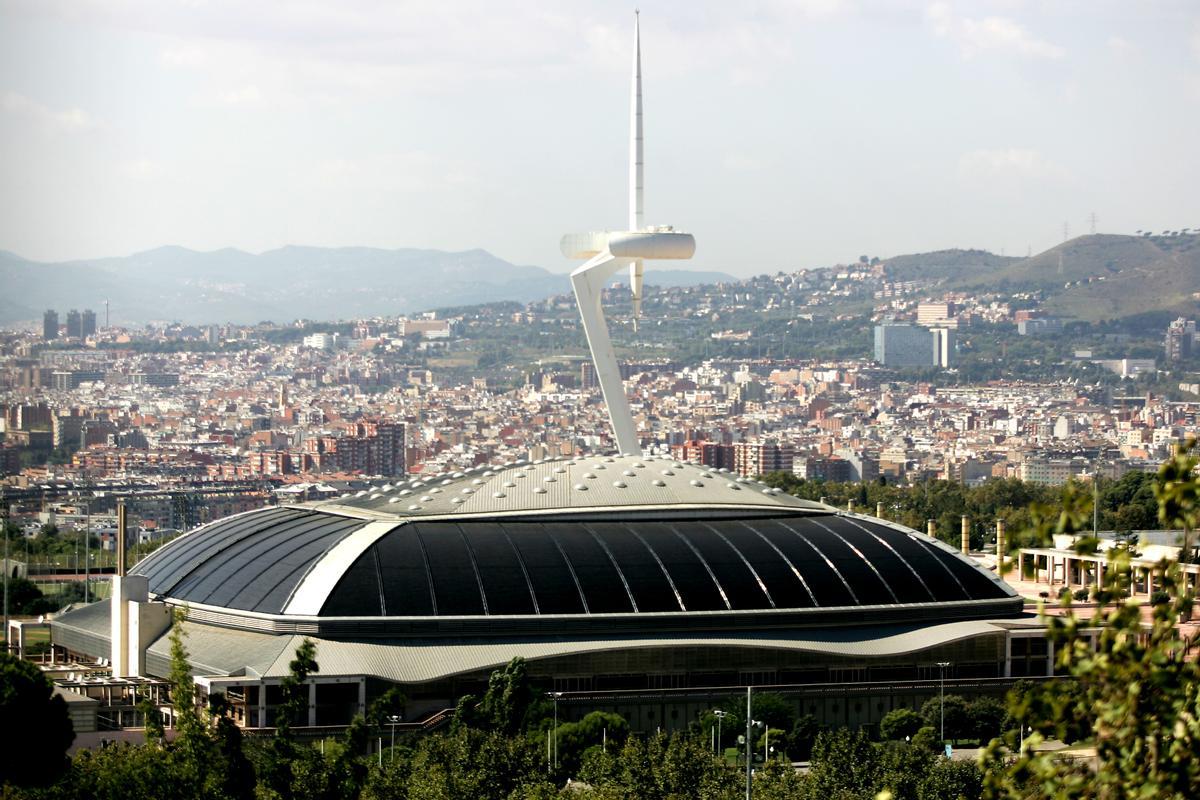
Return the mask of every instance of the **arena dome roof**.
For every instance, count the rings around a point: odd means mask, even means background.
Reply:
[[[985,618],[1020,613],[1021,601],[1007,585],[943,543],[901,526],[798,499],[727,472],[657,458],[624,456],[521,463],[381,486],[330,501],[255,511],[218,521],[168,544],[135,566],[157,598],[189,606],[192,618],[230,626],[348,637],[606,631],[644,631],[813,626]]]

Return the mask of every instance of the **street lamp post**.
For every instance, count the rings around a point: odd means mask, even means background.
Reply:
[[[391,738],[389,754],[389,764],[394,760],[395,730],[397,724],[401,721],[401,717],[398,715],[390,715],[387,719],[391,727]]]
[[[751,727],[753,723],[752,716],[752,687],[747,685],[746,700],[746,717],[745,750],[746,761],[745,770],[745,784],[746,800],[751,800],[752,788]]]
[[[85,598],[85,603],[90,603],[90,501],[85,506],[84,556]]]
[[[717,726],[716,739],[714,751],[720,754],[722,741],[721,734],[723,718],[729,713],[723,710],[718,709],[713,711],[713,715],[717,718]]]
[[[951,666],[951,662],[937,662],[940,669],[939,690],[939,695],[940,733],[943,744],[945,741],[944,716],[944,677],[945,669]]]
[[[553,698],[554,704],[554,718],[553,741],[553,761],[554,769],[557,770],[559,763],[558,740],[557,736],[558,732],[558,701],[563,696],[563,692],[550,692],[549,695]]]
[[[3,528],[4,544],[3,604],[3,623],[4,627],[3,638],[6,655],[8,651],[9,623],[9,615],[8,596],[10,567],[9,560],[8,516],[9,508],[7,501],[0,509],[0,528]]]

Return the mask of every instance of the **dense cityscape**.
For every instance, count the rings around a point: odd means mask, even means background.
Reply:
[[[0,794],[7,800],[736,800],[1192,800],[1200,787],[1200,228],[1181,226],[1196,179],[1191,140],[1200,19],[1186,3],[1137,10],[1072,2],[1053,10],[995,0],[888,4],[887,12],[840,2],[663,8],[622,21],[588,0],[569,8],[309,3],[267,7],[98,1],[81,5],[0,3],[0,245],[0,305],[0,518],[4,648],[0,653]],[[613,132],[626,125],[627,177],[617,177]],[[613,95],[616,63],[629,81],[627,118]],[[627,218],[610,225],[616,187],[627,190]]]

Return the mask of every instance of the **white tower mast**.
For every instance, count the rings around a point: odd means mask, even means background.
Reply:
[[[694,254],[695,240],[690,234],[677,232],[667,225],[647,229],[643,220],[643,150],[639,20],[635,15],[635,32],[631,110],[629,230],[618,232],[591,232],[564,236],[561,243],[562,252],[570,258],[587,258],[588,262],[571,273],[571,281],[618,449],[622,453],[637,454],[641,448],[600,303],[604,284],[621,268],[629,266],[635,318],[640,311],[642,292],[642,259],[688,259]]]
[[[644,189],[643,125],[640,46],[640,14],[635,10],[635,34],[631,90],[630,147],[630,198],[629,231],[641,231],[644,227],[643,193]],[[634,331],[637,332],[637,322],[641,312],[643,284],[643,259],[636,259],[630,266],[630,283]]]

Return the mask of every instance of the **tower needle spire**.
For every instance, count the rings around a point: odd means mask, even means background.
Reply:
[[[640,46],[640,11],[635,8],[635,36],[632,71],[630,147],[630,198],[629,231],[641,231],[644,227],[643,193],[644,189],[644,152]],[[629,267],[633,326],[636,333],[643,295],[643,261],[637,258]]]

